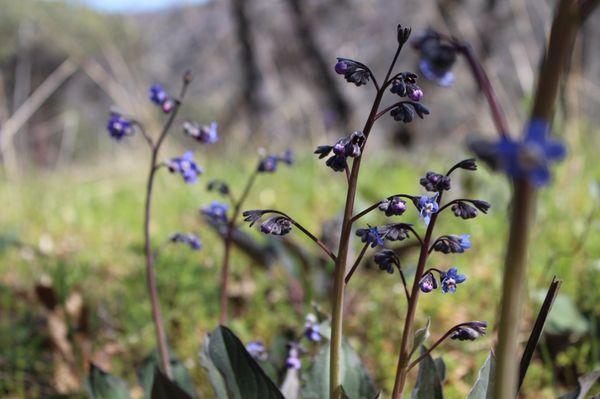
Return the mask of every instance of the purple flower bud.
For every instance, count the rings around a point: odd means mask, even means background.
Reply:
[[[162,86],[155,84],[150,87],[149,92],[149,99],[157,105],[162,106],[163,104],[169,97],[168,93],[164,90]]]
[[[384,212],[386,216],[391,216],[395,215],[398,216],[403,214],[406,210],[406,202],[399,197],[395,196],[390,199],[386,199],[380,202],[378,209]]]
[[[428,293],[437,288],[438,284],[436,279],[433,274],[429,272],[420,279],[419,286],[420,290],[425,293]]]
[[[345,74],[348,70],[348,63],[344,60],[340,60],[336,63],[334,68],[336,73],[341,75]]]
[[[483,321],[474,321],[469,323],[462,326],[456,327],[450,336],[451,339],[455,340],[459,340],[463,341],[468,340],[472,341],[486,334],[487,322]]]
[[[170,113],[173,109],[175,106],[175,101],[174,101],[171,99],[167,99],[162,103],[161,108],[164,113]]]
[[[414,101],[419,101],[423,98],[424,94],[422,90],[419,88],[410,91],[408,95],[409,98]]]
[[[460,217],[463,219],[468,219],[475,218],[478,213],[476,208],[463,201],[459,201],[452,205],[451,209],[455,215],[455,216]]]
[[[208,221],[211,224],[215,226],[221,225],[227,222],[227,215],[228,205],[215,200],[216,201],[212,201],[210,205],[202,208],[201,212]]]
[[[193,122],[184,122],[183,126],[184,130],[184,133],[202,143],[207,144],[212,144],[218,141],[218,134],[217,132],[218,126],[216,122],[212,122],[210,126],[201,126],[197,123]]]
[[[420,184],[428,191],[434,192],[438,192],[446,190],[450,190],[451,186],[451,177],[443,175],[432,172],[427,172],[425,177],[420,179]]]
[[[131,120],[126,119],[121,115],[119,113],[113,112],[110,116],[107,126],[110,136],[118,141],[122,139],[125,136],[133,134],[133,124]]]
[[[292,223],[289,219],[283,216],[273,216],[261,224],[260,228],[261,232],[266,234],[277,235],[282,236],[288,234],[291,230]]]

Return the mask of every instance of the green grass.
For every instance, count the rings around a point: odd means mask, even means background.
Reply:
[[[110,358],[111,372],[135,384],[134,369],[154,346],[154,334],[145,286],[141,231],[146,159],[136,156],[129,160],[26,177],[16,183],[0,182],[0,200],[6,207],[0,215],[0,312],[9,316],[0,318],[0,354],[9,378],[0,378],[0,391],[10,397],[39,396],[50,389],[53,371],[44,328],[39,323],[41,309],[32,298],[33,285],[47,276],[52,279],[61,303],[75,290],[82,292],[90,311],[93,349],[98,350],[117,342],[119,350]],[[554,186],[541,192],[532,240],[523,340],[538,307],[536,299],[555,275],[565,280],[561,292],[569,297],[585,317],[583,324],[599,320],[600,312],[600,240],[598,214],[600,168],[593,148],[576,137],[569,140],[573,155],[558,168]],[[181,247],[168,247],[161,253],[156,266],[160,296],[170,341],[176,353],[190,368],[200,391],[212,395],[197,356],[203,335],[216,325],[218,316],[218,275],[222,248],[214,233],[201,221],[197,209],[217,196],[204,191],[205,183],[187,187],[179,177],[161,173],[156,189],[152,227],[154,243],[159,244],[175,231],[197,231],[202,235],[204,250],[196,254]],[[455,264],[470,277],[453,295],[431,294],[422,297],[418,314],[418,326],[431,317],[433,339],[457,322],[485,319],[494,325],[500,289],[510,187],[504,179],[482,168],[478,173],[463,172],[454,182],[452,196],[466,195],[487,200],[494,205],[489,215],[465,222],[448,213],[439,224],[440,233],[470,233],[474,248],[461,255],[433,255],[430,265],[444,268]],[[361,268],[349,286],[345,331],[374,376],[377,386],[388,390],[392,387],[405,305],[398,276]],[[281,264],[267,271],[236,250],[233,259],[233,285],[243,294],[233,303],[237,315],[229,325],[243,340],[260,339],[269,342],[282,328],[300,328],[312,300],[328,311],[327,291],[315,286],[313,298],[306,298],[303,308],[294,308],[289,300],[290,271]],[[321,223],[339,215],[345,197],[344,175],[331,172],[313,157],[302,156],[292,168],[281,168],[274,176],[260,176],[244,209],[275,207],[287,212],[314,232],[320,233]],[[382,151],[363,164],[357,210],[396,192],[421,193],[417,178],[429,169],[443,171],[465,154],[455,152],[426,157],[400,152]],[[578,374],[599,366],[597,341],[586,332],[568,337],[575,345],[550,358],[552,365],[535,358],[524,391],[534,397],[552,397],[566,389],[556,384],[552,366],[571,365]],[[436,354],[443,355],[449,369],[445,389],[449,398],[464,397],[494,341],[494,333],[475,343],[446,343]],[[202,181],[223,177],[239,192],[254,161],[240,158],[232,151],[225,162],[213,156],[202,161],[207,171]],[[316,255],[318,251],[303,236],[292,234],[290,240],[303,244]],[[416,261],[414,252],[402,261],[409,271]],[[360,223],[378,223],[384,219],[375,213]],[[413,210],[404,219],[421,228]],[[557,315],[568,323],[572,315]],[[574,385],[574,373],[565,377]],[[312,282],[311,277],[292,273]]]

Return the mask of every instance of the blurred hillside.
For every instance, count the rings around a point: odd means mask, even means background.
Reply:
[[[0,23],[0,122],[2,126],[2,150],[10,171],[30,169],[33,165],[48,167],[67,165],[77,159],[103,156],[97,147],[111,148],[100,138],[109,108],[113,105],[155,127],[146,99],[147,86],[156,81],[175,91],[182,71],[190,67],[195,73],[195,80],[187,102],[188,114],[203,122],[217,120],[227,141],[252,139],[258,145],[284,146],[291,139],[323,142],[323,131],[337,138],[344,129],[356,129],[367,110],[360,103],[370,101],[371,87],[356,88],[335,77],[332,68],[336,56],[356,58],[370,65],[376,72],[383,73],[394,46],[395,24],[411,25],[416,33],[429,25],[469,41],[483,60],[515,130],[521,125],[551,17],[552,1],[442,1],[434,2],[383,0],[366,2],[359,0],[297,0],[217,1],[142,14],[101,14],[82,6],[57,2],[1,0]],[[425,102],[433,115],[418,125],[419,132],[387,121],[388,138],[399,144],[426,143],[434,136],[452,134],[460,144],[466,134],[491,131],[490,122],[471,78],[459,64],[455,89],[441,89],[424,82]],[[590,18],[577,44],[568,88],[561,102],[563,114],[578,116],[583,113],[597,123],[599,95],[600,58],[594,49],[599,37],[600,15]],[[407,51],[400,68],[416,70],[414,53]]]

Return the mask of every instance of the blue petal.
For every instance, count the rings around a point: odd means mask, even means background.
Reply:
[[[565,146],[561,142],[555,141],[548,141],[545,145],[545,153],[546,157],[550,160],[560,160],[564,158],[566,154],[566,150]]]
[[[456,276],[457,272],[457,268],[455,267],[453,267],[449,269],[447,273],[447,276],[452,277],[452,278]]]
[[[456,284],[459,284],[463,282],[467,279],[467,276],[465,275],[460,274],[455,276],[455,280]]]
[[[541,187],[546,185],[550,183],[550,173],[548,167],[540,167],[533,170],[529,173],[529,179],[532,184],[537,187]]]
[[[533,141],[541,144],[545,142],[549,129],[549,124],[545,119],[537,118],[531,120],[527,126],[527,131],[525,137],[525,141]]]
[[[184,160],[189,161],[193,161],[193,152],[191,151],[186,151],[183,155],[181,159]]]
[[[423,218],[425,224],[428,225],[429,225],[430,221],[430,216],[429,214],[425,214]]]

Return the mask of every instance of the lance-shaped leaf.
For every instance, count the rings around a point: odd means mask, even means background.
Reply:
[[[223,326],[219,326],[209,335],[205,339],[204,348],[201,355],[203,364],[207,371],[216,394],[219,399],[285,399],[276,386],[246,350],[242,343],[231,330]]]
[[[346,394],[349,399],[371,399],[377,394],[372,381],[361,361],[359,357],[346,340],[344,340],[342,345],[341,364],[342,384]],[[327,345],[322,347],[304,375],[305,383],[301,390],[301,397],[305,399],[320,399],[329,397],[329,373],[330,347]]]
[[[149,397],[152,399],[191,399],[193,398],[176,383],[172,381],[165,375],[160,371],[158,367],[155,367],[153,377],[153,383],[151,389],[151,393]]]
[[[585,399],[587,394],[595,384],[598,379],[600,379],[600,370],[596,370],[596,371],[589,373],[578,378],[578,388],[574,391],[562,396],[558,399]]]
[[[129,399],[130,397],[128,387],[124,381],[104,371],[92,363],[90,366],[90,373],[86,379],[85,388],[89,395],[93,399]]]
[[[145,358],[137,370],[138,379],[144,390],[144,399],[150,399],[155,376],[155,368],[160,367],[160,356],[157,350],[155,349]],[[181,361],[171,353],[170,356],[170,363],[172,372],[173,380],[180,388],[187,392],[190,397],[195,398],[197,397],[191,377],[189,373]]]
[[[411,399],[443,399],[442,384],[436,365],[432,357],[428,354],[419,364],[419,368],[417,377],[417,381],[411,395]],[[425,348],[421,346],[421,352],[425,354]]]
[[[495,366],[495,359],[494,355],[491,351],[479,372],[478,377],[474,385],[470,391],[467,398],[470,399],[492,399],[493,397]]]

